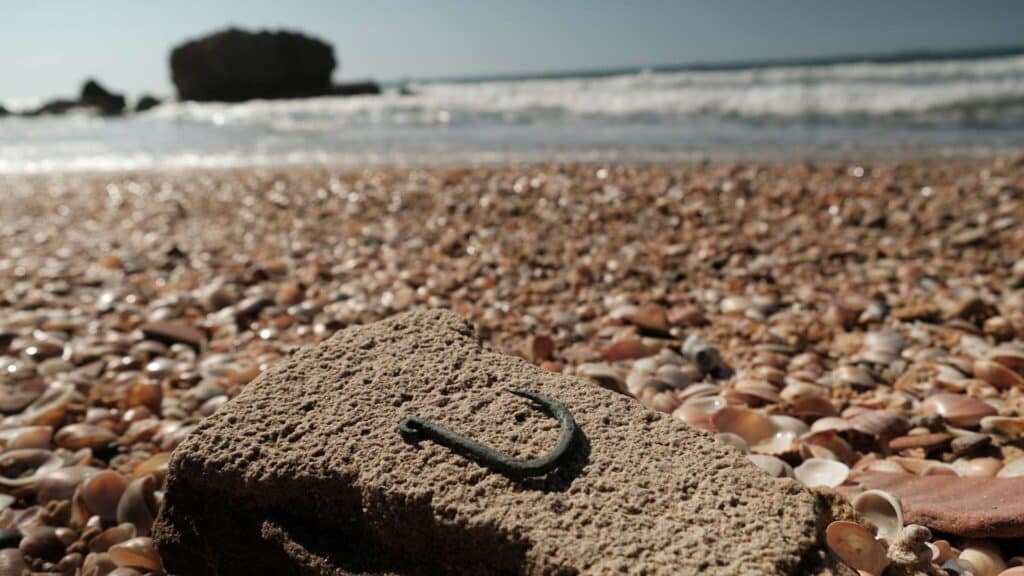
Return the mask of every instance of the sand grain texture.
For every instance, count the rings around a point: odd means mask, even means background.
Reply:
[[[621,395],[571,377],[543,371],[527,362],[491,351],[480,342],[471,325],[449,311],[425,310],[346,330],[279,363],[197,428],[173,455],[165,506],[154,532],[170,572],[193,575],[266,573],[329,574],[371,573],[556,574],[794,574],[824,570],[819,538],[821,504],[794,481],[770,478],[727,447],[669,417],[654,413]],[[531,390],[558,399],[570,408],[584,435],[565,467],[545,478],[516,483],[430,441],[408,444],[395,431],[401,417],[416,414],[519,457],[539,456],[555,445],[558,423],[505,390]]]

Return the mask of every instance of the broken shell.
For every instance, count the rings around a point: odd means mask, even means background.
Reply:
[[[775,430],[771,419],[758,411],[732,406],[725,406],[711,416],[711,422],[715,429],[721,432],[729,432],[739,435],[750,445],[755,445],[771,437]]]
[[[130,523],[136,526],[139,536],[148,536],[159,508],[155,495],[155,482],[152,476],[144,476],[131,482],[125,490],[117,506],[116,515],[118,523]]]
[[[885,547],[879,542],[875,538],[868,529],[854,522],[844,521],[834,521],[827,526],[826,533],[826,540],[829,547],[842,561],[855,570],[874,576],[880,576],[888,565],[889,561],[886,555]]]
[[[51,526],[33,526],[22,528],[23,537],[18,547],[23,554],[30,557],[53,561],[58,560],[65,553],[65,544],[58,536],[57,529]]]
[[[879,490],[867,490],[853,499],[852,504],[855,510],[877,527],[878,531],[878,536],[890,541],[898,535],[903,528],[904,523],[901,504],[898,499],[890,493]]]
[[[3,450],[26,449],[49,449],[53,434],[53,429],[49,426],[24,426],[0,431],[0,442],[3,442]]]
[[[3,428],[22,426],[46,425],[52,426],[61,422],[74,395],[74,388],[69,385],[54,385],[49,388],[38,398],[17,415],[5,418],[3,422]]]
[[[910,424],[906,417],[898,412],[891,410],[872,410],[861,413],[849,420],[850,428],[858,432],[881,439],[888,439],[905,434],[910,428]]]
[[[741,437],[736,434],[727,432],[720,432],[715,435],[715,439],[723,443],[734,447],[746,455],[750,452],[747,442]]]
[[[1018,439],[1024,437],[1024,417],[1012,417],[990,416],[981,419],[980,424],[982,429],[989,432],[993,432],[1011,439]]]
[[[773,477],[781,478],[782,477],[793,477],[793,471],[789,464],[782,460],[774,456],[758,454],[750,454],[746,456],[752,463]]]
[[[86,479],[82,486],[82,499],[86,507],[91,513],[95,514],[108,521],[116,519],[118,504],[128,485],[127,480],[120,474],[108,469]]]
[[[988,383],[997,388],[1017,388],[1024,389],[1024,377],[1016,373],[1002,364],[994,361],[981,359],[974,362],[973,368],[975,377]]]
[[[1018,458],[1008,463],[1004,463],[1003,468],[997,473],[997,477],[1001,478],[1016,477],[1024,476],[1024,457],[1018,457]]]
[[[138,536],[135,526],[129,523],[122,523],[105,530],[88,542],[90,552],[107,552],[111,546],[122,543]]]
[[[21,576],[28,571],[27,565],[24,560],[22,552],[17,548],[7,548],[0,551],[0,576]]]
[[[84,448],[98,448],[106,446],[113,442],[118,437],[106,428],[94,425],[80,423],[66,426],[62,428],[55,434],[54,441],[58,446],[72,450],[78,450]]]
[[[128,567],[139,568],[150,571],[162,570],[162,563],[150,537],[137,537],[111,547],[108,552],[112,560],[120,567]]]
[[[998,574],[1007,568],[1006,564],[997,548],[989,542],[983,541],[972,541],[963,546],[958,559],[968,561],[975,569],[976,576],[998,576]]]
[[[983,417],[995,415],[998,411],[986,402],[963,394],[941,393],[928,397],[921,405],[921,413],[926,414],[937,414],[943,417],[946,421],[955,426],[973,426],[978,424]]]
[[[806,460],[794,469],[795,478],[808,487],[823,486],[834,488],[844,483],[849,475],[849,467],[838,461],[815,458],[811,458]]]
[[[0,485],[11,487],[25,486],[36,483],[51,473],[63,467],[63,461],[56,455],[48,450],[33,449],[11,450],[0,455]]]

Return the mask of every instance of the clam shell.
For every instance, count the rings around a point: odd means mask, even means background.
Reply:
[[[7,548],[0,551],[0,576],[21,576],[28,572],[28,567],[24,560],[22,552],[17,548]]]
[[[997,410],[986,402],[963,394],[941,393],[928,397],[921,405],[921,414],[937,414],[941,416],[949,423],[955,426],[973,426],[978,424],[983,417],[997,415]]]
[[[117,506],[116,517],[118,523],[132,523],[140,536],[148,536],[151,529],[159,508],[155,495],[155,481],[153,477],[147,475],[132,481],[125,490]]]
[[[52,426],[61,422],[65,415],[74,394],[74,388],[69,385],[54,385],[49,388],[38,398],[17,415],[3,419],[2,428],[9,428],[21,426]]]
[[[889,562],[885,548],[881,543],[877,541],[868,529],[854,522],[844,521],[833,521],[826,529],[826,541],[829,547],[842,561],[855,570],[873,576],[881,576]]]
[[[758,444],[770,438],[775,432],[774,425],[769,417],[757,411],[733,406],[725,406],[711,415],[711,422],[715,429],[721,432],[729,432],[739,435],[751,446]]]
[[[150,537],[137,537],[113,546],[107,551],[112,561],[120,567],[129,567],[152,571],[162,570],[162,563]]]
[[[823,398],[828,395],[828,391],[822,386],[815,384],[797,381],[794,381],[787,384],[780,393],[780,398],[789,403],[794,404],[810,398]]]
[[[1020,347],[1008,345],[1001,345],[989,351],[986,355],[987,359],[998,363],[1012,370],[1019,372],[1024,372],[1024,347]]]
[[[997,576],[1008,567],[1007,566],[998,549],[990,543],[985,541],[973,541],[964,545],[958,559],[963,561],[967,561],[974,567],[976,576]]]
[[[23,537],[18,547],[23,554],[30,557],[53,561],[57,560],[65,553],[65,544],[58,535],[57,529],[51,526],[33,526],[22,528]]]
[[[786,477],[793,477],[793,470],[786,462],[774,456],[758,454],[750,454],[746,456],[752,463],[773,477],[779,478]]]
[[[782,456],[792,455],[798,453],[800,446],[800,440],[799,435],[791,431],[778,431],[771,436],[750,448],[754,453]]]
[[[110,547],[127,541],[138,536],[135,526],[129,523],[122,523],[105,530],[89,541],[89,551],[101,553],[108,551]]]
[[[23,449],[19,450],[13,450],[0,454],[0,485],[8,487],[15,487],[26,486],[37,483],[51,473],[61,468],[64,463],[58,456],[48,450],[34,449]]]
[[[777,431],[786,431],[801,435],[809,432],[810,428],[804,421],[784,414],[772,414],[770,418]]]
[[[109,521],[116,519],[118,504],[128,485],[128,481],[119,473],[109,470],[105,470],[94,475],[85,480],[82,486],[82,500],[88,510],[103,519]]]
[[[794,474],[797,480],[809,487],[822,486],[833,488],[841,485],[847,480],[850,470],[848,466],[838,461],[815,458],[811,458],[806,460],[794,469]]]
[[[685,404],[678,407],[672,414],[673,417],[692,427],[704,430],[712,430],[712,426],[709,413],[699,407]]]
[[[903,530],[904,522],[901,505],[898,499],[890,493],[879,490],[867,490],[854,498],[852,502],[854,509],[878,528],[878,537],[891,541]]]
[[[1018,458],[1004,465],[997,474],[998,478],[1020,477],[1024,476],[1024,457],[1018,457]]]
[[[910,424],[906,417],[898,412],[891,410],[874,410],[861,413],[849,420],[850,428],[858,432],[881,439],[887,439],[902,435],[909,431]]]
[[[854,365],[844,365],[833,371],[832,376],[834,382],[867,388],[876,386],[876,382],[874,378],[868,370],[862,367]]]
[[[741,437],[735,434],[727,432],[720,432],[714,436],[716,440],[724,444],[730,445],[745,454],[749,454],[750,450],[745,440]]]
[[[995,477],[1003,466],[1003,462],[999,459],[988,457],[980,457],[982,458],[964,459],[959,459],[952,464],[960,476],[965,477]]]
[[[84,448],[99,448],[110,445],[118,436],[106,428],[89,424],[80,423],[66,426],[60,429],[53,438],[58,446],[71,450],[78,450]]]
[[[3,450],[24,449],[46,449],[50,448],[53,432],[52,426],[23,426],[0,431],[0,442],[3,442]]]
[[[54,470],[40,479],[37,484],[37,500],[41,505],[56,500],[67,500],[71,498],[78,487],[89,477],[99,472],[99,469],[87,466],[75,465]]]
[[[1018,439],[1024,437],[1024,417],[1011,417],[990,416],[980,419],[981,430],[995,433],[1013,439]]]
[[[994,361],[981,359],[975,361],[973,367],[975,377],[1001,389],[1014,388],[1024,389],[1024,377],[1016,373],[1002,364]]]

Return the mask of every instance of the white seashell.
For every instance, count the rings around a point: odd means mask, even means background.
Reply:
[[[878,531],[878,537],[891,541],[898,535],[903,528],[904,523],[901,504],[898,499],[890,493],[879,490],[867,490],[854,498],[852,504],[855,510],[877,527]]]
[[[1007,566],[998,549],[990,543],[986,541],[973,541],[967,543],[963,548],[958,558],[969,562],[975,569],[976,576],[998,576]]]
[[[798,435],[791,431],[780,431],[775,433],[768,439],[757,444],[752,447],[752,451],[760,454],[764,454],[780,456],[798,453],[800,446],[800,439]]]
[[[996,476],[1000,478],[1019,477],[1024,476],[1024,457],[1020,457],[1003,466]]]
[[[806,423],[801,420],[794,417],[782,414],[776,414],[769,416],[777,431],[784,432],[792,432],[798,435],[802,435],[809,432],[810,428]]]
[[[794,469],[794,474],[797,480],[809,487],[822,486],[834,488],[843,484],[849,476],[850,468],[838,461],[815,458],[810,458]]]
[[[747,459],[773,477],[781,478],[782,477],[793,477],[793,470],[786,462],[774,456],[758,454],[748,454]]]
[[[741,437],[733,433],[725,432],[720,432],[715,435],[715,439],[725,444],[732,446],[736,448],[745,454],[749,454],[750,450],[746,441]]]
[[[704,411],[705,413],[712,414],[725,407],[727,404],[724,398],[720,396],[700,396],[702,397],[691,398],[685,401],[684,405]]]

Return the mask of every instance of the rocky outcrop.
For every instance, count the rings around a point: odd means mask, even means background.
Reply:
[[[161,103],[159,99],[151,95],[145,94],[136,102],[135,109],[136,112],[142,112],[156,107]]]
[[[48,101],[39,107],[26,113],[27,116],[51,115],[62,114],[78,109],[85,109],[101,115],[108,116],[118,115],[124,112],[126,101],[123,95],[110,92],[97,81],[89,78],[83,85],[78,100],[59,98]]]
[[[292,98],[325,95],[331,92],[331,78],[336,62],[332,45],[299,33],[284,31],[270,31],[252,32],[232,28],[187,42],[174,48],[170,58],[172,77],[180,100],[237,102],[254,99]]]
[[[89,79],[85,83],[82,88],[79,100],[79,105],[85,107],[93,108],[98,111],[101,115],[116,115],[124,112],[126,101],[124,95],[120,94],[116,94],[109,91],[93,79]]]
[[[829,562],[819,536],[828,509],[812,493],[791,480],[768,477],[735,450],[667,416],[651,412],[630,399],[589,382],[542,370],[521,359],[487,349],[468,322],[449,312],[426,309],[343,331],[321,344],[298,352],[255,379],[241,394],[199,425],[173,454],[163,508],[153,534],[170,573],[195,575],[287,574],[608,574],[794,574],[819,572]],[[437,438],[407,436],[410,416],[429,420],[518,459],[537,457],[557,446],[567,447],[557,466],[536,477],[521,478]],[[565,426],[511,391],[523,391],[556,400],[569,409],[578,428],[568,437]]]

